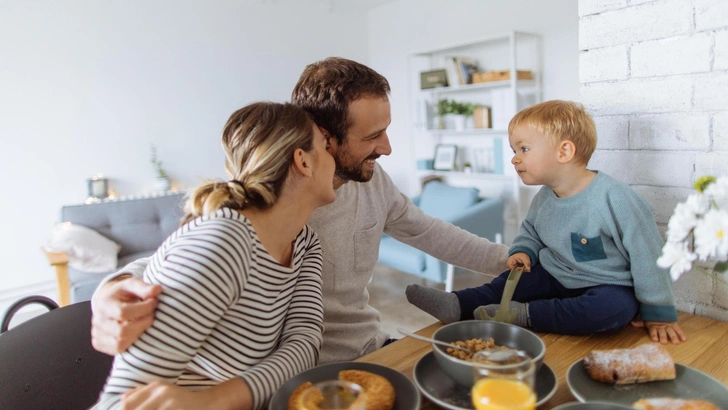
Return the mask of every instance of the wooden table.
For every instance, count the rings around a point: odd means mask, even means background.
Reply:
[[[572,395],[566,383],[565,375],[568,368],[572,363],[584,357],[590,350],[599,349],[630,348],[651,341],[644,329],[629,326],[617,332],[587,336],[569,336],[550,334],[539,334],[546,345],[545,363],[553,369],[558,378],[558,387],[554,396],[539,408],[550,409],[564,403],[577,401]],[[686,334],[688,341],[677,345],[666,345],[675,362],[698,369],[728,385],[728,323],[681,312],[678,323]],[[432,350],[431,344],[407,337],[403,338],[358,360],[359,361],[381,364],[400,371],[412,380],[413,376],[413,367],[422,356]],[[442,324],[438,322],[415,332],[420,335],[430,337]],[[421,409],[437,409],[438,407],[423,396]]]

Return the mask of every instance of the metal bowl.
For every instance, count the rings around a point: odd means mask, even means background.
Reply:
[[[551,410],[629,410],[633,408],[626,406],[614,403],[602,402],[586,402],[582,403],[576,402],[570,403],[565,403]]]
[[[545,343],[534,333],[521,327],[506,323],[477,320],[470,320],[451,323],[440,328],[433,335],[433,339],[449,343],[457,341],[463,341],[475,338],[487,339],[493,338],[496,345],[524,351],[534,359],[537,370],[542,364],[546,349]],[[459,384],[469,388],[474,384],[472,363],[452,357],[446,353],[447,347],[439,345],[433,343],[433,351],[438,364],[447,375]]]

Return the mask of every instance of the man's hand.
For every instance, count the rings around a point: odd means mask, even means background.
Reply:
[[[233,409],[243,410],[252,408],[252,394],[247,384],[240,378],[236,377],[211,388],[195,392],[186,389],[163,381],[155,381],[145,386],[139,387],[124,394],[121,403],[124,410],[136,409],[141,410],[201,410],[214,409],[218,410]]]
[[[666,344],[670,342],[674,344],[678,344],[687,340],[686,336],[676,322],[649,322],[641,320],[636,320],[631,322],[633,327],[646,327],[652,341]]]
[[[158,302],[156,298],[161,292],[161,286],[148,284],[137,278],[133,277],[117,281],[111,281],[105,284],[98,292],[94,300],[91,334],[93,347],[99,351],[111,355],[125,351],[152,323],[154,319],[153,314]]]
[[[531,268],[531,262],[530,258],[527,253],[519,252],[510,256],[507,261],[507,269],[511,270],[518,264],[522,264],[524,267],[523,272],[530,272]]]

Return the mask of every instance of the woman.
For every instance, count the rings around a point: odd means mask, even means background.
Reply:
[[[304,111],[290,104],[256,103],[234,112],[224,128],[222,139],[229,182],[209,182],[197,188],[187,200],[182,226],[157,250],[144,274],[144,280],[162,286],[154,323],[127,351],[115,357],[114,366],[96,408],[223,408],[262,409],[276,389],[288,378],[317,364],[323,329],[323,312],[321,292],[322,253],[317,237],[305,224],[313,210],[334,200],[333,177],[335,166],[333,158],[327,151],[327,140]]]

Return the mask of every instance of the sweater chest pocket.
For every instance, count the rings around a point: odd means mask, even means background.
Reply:
[[[354,233],[354,270],[358,272],[373,270],[375,264],[378,258],[379,244],[382,232],[375,224],[373,227],[360,231]]]
[[[577,233],[571,232],[571,247],[574,258],[577,262],[585,262],[606,259],[607,257],[605,253],[602,240],[600,236],[596,236],[591,238],[586,237]]]

